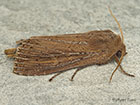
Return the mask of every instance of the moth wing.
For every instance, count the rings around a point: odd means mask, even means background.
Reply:
[[[88,66],[94,64],[96,64],[108,61],[110,55],[106,51],[110,50],[106,46],[107,41],[102,42],[102,35],[103,35],[107,37],[110,35],[106,35],[106,31],[103,31],[101,35],[98,31],[93,31],[88,33],[78,34],[63,35],[57,36],[40,36],[32,37],[29,39],[21,41],[19,46],[18,46],[16,54],[15,61],[14,73],[16,73],[22,75],[44,75],[52,73],[58,72],[75,68],[83,67]],[[109,33],[112,35],[112,32]],[[114,35],[113,33],[113,37],[115,37]]]

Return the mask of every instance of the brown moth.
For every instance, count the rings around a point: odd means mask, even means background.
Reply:
[[[120,67],[121,71],[125,74],[129,76],[134,77],[134,75],[129,74],[125,72],[121,66],[121,63],[125,54],[126,54],[126,47],[124,43],[124,39],[122,30],[120,25],[115,16],[113,15],[111,10],[109,9],[110,12],[113,17],[117,23],[119,27],[121,34],[121,36],[114,33],[110,30],[92,31],[84,33],[70,34],[59,35],[53,36],[34,36],[28,39],[17,41],[18,47],[16,48],[8,49],[4,51],[7,56],[15,59],[14,66],[14,70],[13,72],[20,75],[30,76],[41,75],[46,75],[54,73],[58,73],[52,77],[49,81],[50,81],[58,75],[68,70],[77,68],[71,79],[72,81],[74,77],[78,71],[88,66],[94,65],[95,64],[99,65],[108,63],[109,61],[113,59],[117,62],[117,66],[113,72],[110,78],[110,82],[111,82],[113,75],[118,68]]]

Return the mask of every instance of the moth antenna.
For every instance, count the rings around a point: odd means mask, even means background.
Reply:
[[[121,55],[120,61],[119,61],[117,66],[111,75],[109,83],[110,83],[115,72],[116,72],[122,61],[123,60],[124,52],[122,52],[122,57]]]
[[[122,41],[123,42],[124,41],[123,32],[121,27],[117,19],[113,14],[109,6],[108,7],[109,11],[111,15],[114,19],[118,25],[118,26],[120,30]]]

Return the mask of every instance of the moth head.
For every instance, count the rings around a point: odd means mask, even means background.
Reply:
[[[124,37],[123,37],[123,32],[122,32],[122,29],[117,19],[116,19],[116,17],[113,15],[113,13],[112,13],[111,9],[108,7],[109,10],[111,15],[112,15],[112,17],[113,17],[117,24],[117,23],[120,30],[121,35],[118,35],[118,40],[116,42],[119,42],[119,44],[118,44],[119,46],[118,46],[118,51],[116,52],[115,57],[116,59],[118,59],[118,61],[116,60],[116,61],[118,64],[117,66],[113,72],[110,78],[110,83],[114,74],[118,68],[118,67],[123,68],[121,67],[121,62],[122,62],[123,58],[128,53],[126,52],[126,46],[124,45]],[[128,74],[129,76],[133,76],[134,77],[134,75],[130,75]],[[124,70],[122,69],[122,70]],[[125,73],[125,72],[123,71]],[[115,43],[116,44],[116,43]],[[119,58],[119,59],[118,58]]]
[[[122,43],[120,44],[118,52],[116,54],[119,58],[122,57],[123,59],[123,56],[127,54],[126,52],[126,48],[124,44],[124,40],[123,33],[122,29],[118,21],[114,15],[113,14],[110,8],[108,6],[109,11],[111,15],[114,19],[118,25],[121,35],[118,35],[118,39],[120,39],[118,41]],[[122,56],[122,54],[123,54],[123,55]]]
[[[123,44],[117,52],[116,55],[119,59],[122,55],[122,51],[124,55],[122,56],[125,56],[127,54],[125,45]]]
[[[120,39],[118,43],[120,42],[120,45],[118,49],[119,49],[116,54],[117,57],[120,58],[122,57],[120,56],[125,56],[127,54],[126,49],[126,47],[124,43],[123,37],[120,37],[120,34],[118,37],[120,38],[118,39]],[[121,36],[123,36],[123,34],[122,32]]]

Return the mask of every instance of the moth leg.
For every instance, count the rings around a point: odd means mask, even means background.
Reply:
[[[122,52],[122,54],[119,61],[117,66],[113,72],[112,72],[109,83],[111,83],[112,78],[114,74],[120,66],[121,62],[122,62],[125,52]]]
[[[50,82],[56,77],[62,73],[64,72],[60,72],[56,74],[49,79],[49,83]]]
[[[121,72],[128,76],[135,77],[134,75],[130,74],[123,70],[122,66],[120,65]],[[118,65],[119,61],[119,60],[117,56],[115,56],[115,60],[117,63]]]
[[[74,73],[71,78],[70,80],[73,81],[74,78],[78,71],[79,71],[84,68],[78,68]]]
[[[13,48],[9,49],[7,49],[3,52],[10,58],[14,58],[15,57],[16,49],[17,48]]]

